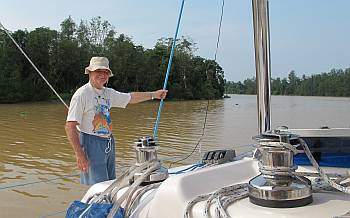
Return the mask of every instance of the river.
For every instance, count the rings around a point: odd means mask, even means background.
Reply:
[[[26,103],[24,104],[0,104],[0,149],[0,217],[64,217],[64,212],[73,200],[82,198],[88,187],[79,184],[74,155],[65,135],[64,127],[67,110],[61,103]],[[257,135],[257,127],[256,96],[250,95],[232,95],[231,98],[209,101],[206,126],[203,137],[201,138],[207,105],[207,101],[165,101],[158,132],[159,155],[160,159],[166,159],[165,166],[169,166],[170,162],[169,158],[183,157],[190,153],[201,137],[200,144],[192,156],[180,163],[186,164],[198,161],[203,153],[211,149],[227,148],[236,149],[237,153],[248,151],[253,143],[252,136]],[[272,96],[272,127],[285,126],[292,128],[318,128],[323,126],[334,127],[350,127],[350,98],[322,97]],[[133,142],[143,136],[152,135],[159,104],[157,100],[129,106],[125,109],[112,109],[112,114],[114,133],[117,140],[117,175],[134,163],[135,153],[133,147]],[[49,182],[41,182],[49,179]]]

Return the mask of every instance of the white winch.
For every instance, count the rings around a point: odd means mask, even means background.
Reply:
[[[154,161],[161,161],[157,159],[157,151],[159,146],[156,143],[152,137],[146,136],[147,137],[142,137],[135,142],[136,161],[135,166],[139,166],[147,162]],[[162,166],[160,168],[156,170],[145,179],[143,183],[146,184],[164,181],[164,180],[168,178],[168,169]],[[134,174],[134,175],[131,182],[136,180],[138,178],[143,175],[144,171],[142,171]]]

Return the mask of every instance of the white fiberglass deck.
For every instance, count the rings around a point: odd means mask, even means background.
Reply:
[[[205,194],[215,191],[223,187],[239,183],[247,183],[250,179],[259,174],[257,161],[251,158],[245,158],[243,160],[206,168],[191,172],[172,176],[165,180],[157,190],[150,191],[144,195],[131,217],[154,218],[182,218],[188,202],[196,198],[198,195]],[[250,203],[248,197],[230,205],[227,209],[228,214],[232,217],[243,218],[254,218],[258,217],[263,218],[278,218],[282,217],[287,218],[311,218],[334,217],[342,215],[350,211],[350,196],[339,192],[313,193],[313,203],[306,206],[295,208],[270,208],[258,206]],[[204,207],[205,202],[199,202],[191,208],[190,217],[203,217]],[[323,168],[326,172],[339,173],[348,173],[349,169],[339,168]],[[100,184],[93,189],[100,189],[99,192],[104,190],[108,186],[109,182]],[[299,167],[299,171],[315,172],[312,167]],[[214,205],[210,209],[211,216],[214,217]],[[92,190],[87,194],[91,194]]]

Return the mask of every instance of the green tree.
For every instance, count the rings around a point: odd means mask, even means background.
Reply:
[[[43,27],[38,28],[30,32],[19,30],[11,34],[57,91],[68,97],[80,86],[87,82],[88,77],[83,75],[84,69],[89,63],[91,56],[99,55],[108,57],[110,61],[110,66],[115,76],[110,79],[109,86],[121,91],[142,91],[162,88],[168,64],[172,42],[171,38],[160,38],[152,49],[146,49],[140,45],[135,45],[130,37],[118,33],[108,21],[104,21],[99,17],[93,18],[89,21],[81,20],[78,26],[70,16],[60,24],[60,31],[53,30]],[[195,43],[191,38],[179,37],[176,47],[168,83],[169,93],[169,98],[184,99],[196,99],[219,98],[223,96],[225,86],[224,71],[217,62],[193,55],[197,49]],[[13,44],[4,32],[0,31],[0,102],[10,102],[40,100],[48,100],[54,95],[34,69]]]

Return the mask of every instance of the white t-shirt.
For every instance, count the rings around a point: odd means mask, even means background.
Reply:
[[[80,131],[88,134],[95,135],[103,137],[108,137],[112,132],[112,122],[110,112],[111,107],[118,107],[125,108],[131,99],[131,95],[128,93],[122,93],[110,88],[104,88],[101,90],[94,88],[89,82],[78,89],[74,94],[71,100],[67,117],[67,121],[77,121],[79,125]]]

